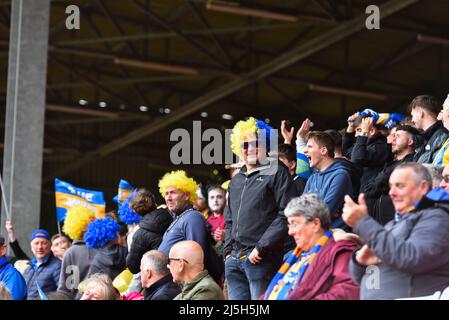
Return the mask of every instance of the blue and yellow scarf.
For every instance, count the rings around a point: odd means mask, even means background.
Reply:
[[[298,247],[296,247],[292,254],[287,259],[281,267],[270,283],[264,296],[264,300],[287,300],[296,287],[301,281],[308,267],[314,260],[320,249],[325,245],[332,235],[332,231],[330,229],[320,238],[310,252],[303,252],[303,250]]]

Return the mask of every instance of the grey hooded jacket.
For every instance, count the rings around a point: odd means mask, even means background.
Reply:
[[[366,216],[359,221],[354,230],[365,242],[375,255],[381,259],[382,263],[378,265],[365,267],[358,264],[355,260],[355,252],[350,262],[350,272],[353,279],[361,288],[360,299],[391,299],[432,295],[437,291],[441,291],[449,285],[449,205],[440,203],[436,206],[405,214],[400,222],[391,221],[383,227],[370,216]]]

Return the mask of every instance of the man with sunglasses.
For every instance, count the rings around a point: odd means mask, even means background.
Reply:
[[[173,281],[180,284],[182,291],[173,300],[225,300],[221,289],[218,285],[204,268],[204,254],[200,245],[194,241],[182,241],[175,244],[170,250],[167,267],[168,267],[173,278]]]
[[[287,221],[283,211],[290,199],[297,195],[292,178],[287,167],[278,160],[268,159],[267,154],[270,149],[270,140],[273,129],[261,121],[250,117],[248,120],[239,122],[235,125],[231,136],[232,150],[245,164],[237,174],[233,177],[229,186],[228,205],[225,210],[225,243],[223,249],[223,255],[225,259],[225,273],[228,285],[228,299],[233,300],[243,300],[258,299],[265,291],[270,281],[282,263],[283,247],[284,241],[288,235]]]
[[[443,170],[442,175],[442,179],[440,183],[440,187],[446,190],[447,191],[449,191],[449,165],[446,165]]]

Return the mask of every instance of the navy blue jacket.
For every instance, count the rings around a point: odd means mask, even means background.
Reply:
[[[178,242],[186,240],[192,240],[198,243],[203,248],[203,252],[207,252],[207,248],[209,244],[207,240],[208,233],[206,227],[206,221],[201,213],[193,209],[190,205],[185,211],[178,215],[176,217],[164,234],[163,238],[158,250],[164,252],[168,256],[172,246]]]
[[[58,286],[61,267],[61,261],[57,258],[51,253],[45,259],[44,257],[42,264],[37,267],[36,264],[36,258],[32,259],[28,264],[29,264],[28,268],[24,271],[24,276],[28,289],[28,295],[27,299],[29,300],[38,299],[38,293],[36,285],[36,281],[44,293],[49,292],[56,291]]]
[[[321,172],[314,172],[308,180],[304,190],[304,194],[309,193],[316,193],[325,201],[329,208],[333,223],[340,216],[344,203],[344,195],[353,195],[353,190],[350,175],[346,166],[339,161],[334,161],[331,165]]]
[[[14,300],[23,300],[27,298],[27,288],[26,283],[23,277],[20,273],[12,264],[8,263],[8,260],[5,256],[0,259],[0,283],[3,283],[5,287],[9,290]]]
[[[144,293],[145,300],[171,300],[179,294],[181,290],[178,284],[174,283],[170,273],[163,278],[152,284],[149,288],[145,288]]]

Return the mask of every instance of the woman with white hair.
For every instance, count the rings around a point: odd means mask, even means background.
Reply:
[[[79,284],[78,289],[81,295],[80,300],[120,300],[120,295],[117,289],[113,286],[111,278],[106,274],[101,273],[97,273],[92,275],[88,278],[83,281]]]
[[[294,238],[297,246],[281,267],[273,279],[262,298],[266,300],[338,300],[347,299],[352,300],[359,299],[359,288],[352,280],[349,273],[349,262],[353,253],[357,248],[357,236],[339,231],[330,229],[331,220],[328,206],[317,194],[309,193],[293,199],[289,202],[284,212],[288,220],[289,229],[288,234]]]

